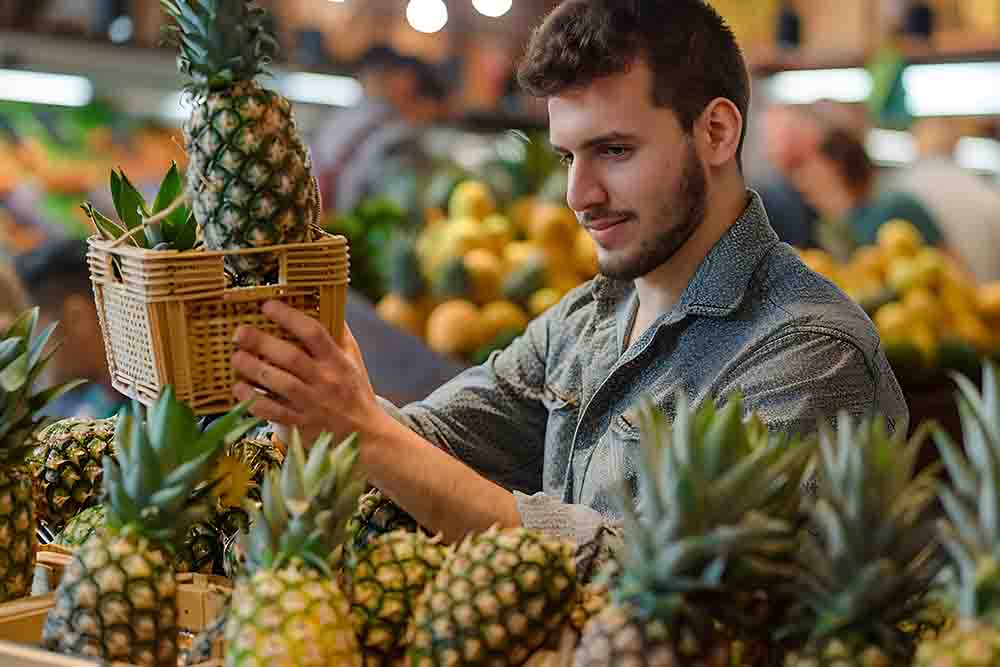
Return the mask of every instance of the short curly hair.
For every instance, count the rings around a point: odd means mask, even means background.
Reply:
[[[520,85],[535,97],[548,97],[573,88],[584,87],[596,79],[625,72],[634,62],[641,60],[651,68],[654,81],[651,93],[654,104],[672,109],[677,115],[684,130],[690,134],[697,119],[712,100],[722,98],[730,100],[742,114],[743,126],[737,156],[739,164],[748,121],[751,84],[744,57],[732,31],[723,18],[704,0],[566,0],[549,14],[532,35],[517,74]]]

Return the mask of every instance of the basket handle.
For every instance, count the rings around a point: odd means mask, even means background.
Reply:
[[[111,249],[117,248],[127,240],[130,240],[141,231],[144,231],[148,226],[160,223],[188,201],[188,196],[185,194],[181,194],[165,209],[159,213],[147,218],[143,218],[142,223],[123,235],[114,240],[108,247]]]

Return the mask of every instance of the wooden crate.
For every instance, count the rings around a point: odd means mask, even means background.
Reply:
[[[315,318],[339,340],[342,335],[349,277],[349,254],[345,237],[324,235],[316,242],[223,252],[193,251],[154,251],[109,243],[97,237],[90,238],[88,258],[100,324],[106,347],[109,368],[115,389],[149,406],[166,385],[173,385],[178,399],[188,404],[197,414],[213,414],[227,411],[237,403],[230,393],[235,380],[230,361],[234,347],[231,339],[237,327],[244,324],[287,338],[260,310],[263,303],[275,299]],[[227,288],[223,260],[229,255],[272,253],[280,266],[277,285]]]
[[[43,627],[49,611],[54,605],[54,592],[40,596],[34,596],[0,605],[0,664],[4,667],[93,667],[94,662],[57,654],[37,648],[41,639]],[[179,626],[185,631],[196,634],[205,628],[222,613],[227,598],[231,592],[231,582],[225,578],[198,574],[185,573],[177,575],[178,593]],[[211,662],[200,663],[197,667],[214,667],[221,664],[223,647],[221,641],[213,645]]]

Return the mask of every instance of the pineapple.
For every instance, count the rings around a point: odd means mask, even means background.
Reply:
[[[106,523],[107,515],[105,506],[101,504],[90,507],[69,519],[53,541],[53,544],[71,549],[75,549],[81,546]]]
[[[44,422],[37,415],[50,401],[80,383],[71,383],[32,394],[32,388],[53,353],[45,350],[55,325],[37,332],[39,310],[35,308],[20,315],[10,326],[0,340],[0,603],[27,595],[30,590],[37,542],[33,487],[33,475],[27,460],[34,443],[34,433]]]
[[[210,473],[226,439],[235,439],[256,423],[253,419],[237,423],[247,406],[240,405],[201,434],[194,413],[176,399],[172,387],[167,387],[152,407],[146,420],[139,405],[122,411],[116,429],[115,454],[117,465],[108,456],[104,459],[107,523],[75,552],[57,589],[55,607],[49,612],[43,631],[43,647],[57,652],[146,667],[176,667],[178,658],[178,623],[177,592],[170,545],[192,525],[204,518],[206,503],[191,503],[189,497],[197,485]]]
[[[418,600],[414,619],[412,644],[407,651],[413,667],[441,665],[521,665],[559,630],[568,617],[575,598],[574,546],[568,542],[549,538],[536,531],[523,528],[502,529],[495,526],[482,533],[468,536],[452,553]]]
[[[943,460],[950,473],[951,486],[940,490],[940,497],[948,517],[940,527],[942,541],[951,559],[951,602],[957,612],[957,623],[938,638],[921,642],[915,661],[917,667],[935,665],[994,665],[1000,660],[1000,540],[995,519],[1000,508],[1000,492],[997,487],[1000,470],[1000,386],[995,365],[988,361],[983,368],[982,394],[965,377],[957,376],[960,391],[959,406],[965,450],[969,460],[965,461],[947,434],[940,431],[934,434]]]
[[[372,546],[358,555],[349,556],[345,570],[345,591],[351,603],[351,610],[362,648],[371,658],[368,662],[375,664],[385,664],[395,655],[401,652],[408,624],[412,618],[417,598],[442,566],[449,550],[435,538],[429,538],[423,534],[400,529],[378,537]]]
[[[102,489],[103,470],[102,463],[104,455],[113,456],[112,444],[115,432],[114,419],[91,420],[71,418],[58,421],[40,432],[37,438],[38,444],[32,453],[30,461],[36,481],[36,501],[39,511],[39,517],[52,531],[59,531],[73,517],[99,502]]]
[[[230,616],[225,628],[226,667],[285,666],[303,667],[340,665],[360,667],[362,659],[351,621],[349,602],[332,577],[327,560],[345,536],[346,519],[356,505],[364,483],[353,478],[353,468],[358,454],[357,437],[350,437],[331,452],[329,434],[317,440],[306,461],[299,435],[296,430],[280,474],[272,473],[264,480],[262,509],[254,515],[246,547],[246,572],[237,582],[232,596]]]
[[[160,0],[164,11],[177,22],[168,30],[179,48],[179,70],[190,79],[189,89],[194,95],[195,109],[183,127],[188,157],[187,188],[197,224],[207,250],[235,250],[311,241],[311,226],[319,223],[318,189],[312,175],[311,156],[297,132],[290,101],[254,81],[277,50],[276,42],[265,26],[266,13],[250,0]],[[271,253],[227,256],[227,264],[239,284],[259,284],[270,281],[278,263]]]
[[[790,650],[784,660],[786,667],[811,667],[819,665],[887,667],[893,664],[908,664],[914,654],[916,637],[903,627],[918,620],[928,603],[926,594],[943,564],[935,537],[933,502],[937,485],[934,467],[916,473],[916,460],[927,430],[923,427],[908,441],[902,431],[890,436],[884,418],[865,419],[857,425],[849,415],[838,416],[836,434],[828,424],[821,425],[817,494],[807,501],[812,526],[801,534],[798,572],[791,585],[798,600],[790,606],[789,620],[779,634]]]
[[[280,468],[285,456],[269,439],[252,438],[248,437],[225,447],[225,456],[233,459],[245,466],[249,475],[248,488],[244,498],[233,499],[229,502],[221,498],[215,514],[212,519],[213,526],[226,538],[249,529],[249,515],[246,505],[249,501],[254,507],[260,503],[260,487],[267,472]]]
[[[602,667],[612,665],[729,665],[731,634],[752,631],[758,619],[741,608],[740,598],[773,586],[785,576],[795,554],[795,530],[788,520],[769,513],[772,508],[784,506],[789,495],[797,497],[812,449],[811,440],[789,447],[757,442],[752,427],[742,423],[742,400],[735,394],[721,410],[709,402],[692,412],[683,393],[677,395],[675,420],[668,427],[663,414],[648,401],[641,408],[641,445],[645,463],[639,472],[638,504],[623,487],[619,500],[625,517],[623,544],[610,585],[611,603],[586,623],[574,660],[578,667]],[[600,590],[591,591],[592,604],[600,605]]]
[[[348,539],[345,544],[345,550],[348,558],[359,555],[371,547],[379,537],[401,529],[411,532],[416,532],[421,530],[416,521],[397,505],[376,488],[371,488],[360,499],[357,510],[350,518],[347,524]]]

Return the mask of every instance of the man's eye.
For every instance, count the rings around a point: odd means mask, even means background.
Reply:
[[[620,157],[624,157],[629,154],[630,150],[627,146],[606,146],[603,150],[604,154],[610,157],[618,158]]]

